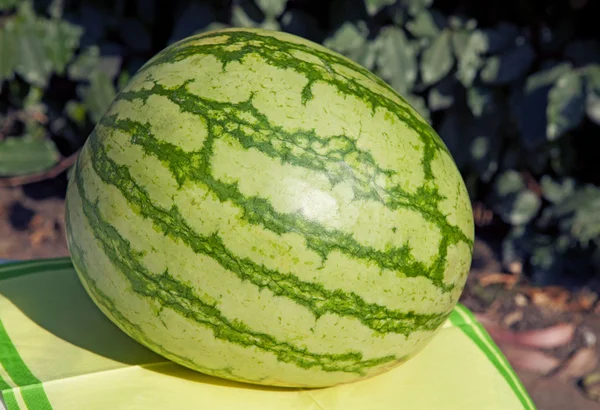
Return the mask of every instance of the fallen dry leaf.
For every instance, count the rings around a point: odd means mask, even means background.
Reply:
[[[547,375],[556,370],[560,364],[560,360],[556,358],[534,349],[508,344],[499,344],[499,348],[503,352],[507,359],[515,368],[532,372],[543,375]]]
[[[518,310],[511,312],[506,315],[503,320],[504,326],[509,327],[518,322],[522,320],[524,315],[523,311],[519,310]]]
[[[519,307],[524,307],[528,305],[528,300],[526,296],[520,293],[518,294],[516,294],[514,298],[515,304]]]
[[[532,302],[536,306],[548,308],[554,310],[567,311],[569,305],[570,293],[566,289],[556,286],[550,286],[542,288],[529,288],[527,291]]]
[[[593,371],[598,363],[598,356],[594,348],[587,347],[580,349],[574,354],[563,364],[561,369],[557,373],[557,377],[563,380],[566,380],[572,378],[579,378]]]
[[[515,285],[518,280],[517,276],[511,274],[507,274],[498,272],[499,273],[486,273],[481,275],[478,279],[479,284],[484,287],[495,284],[502,284],[509,288]]]
[[[486,328],[492,338],[498,343],[504,343],[543,349],[548,349],[553,348],[567,344],[573,339],[576,327],[573,323],[562,323],[547,328],[516,332],[501,327],[497,325],[491,325]]]
[[[577,294],[575,299],[571,305],[571,311],[587,311],[591,310],[598,299],[598,294],[588,289],[586,289],[581,291]]]

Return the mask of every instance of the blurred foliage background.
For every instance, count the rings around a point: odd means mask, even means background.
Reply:
[[[496,241],[506,270],[521,269],[538,285],[584,283],[600,271],[600,57],[599,3],[586,0],[539,1],[413,0],[111,0],[0,0],[0,182],[34,174],[55,175],[69,166],[95,124],[117,92],[146,60],[170,43],[197,32],[225,26],[262,27],[290,32],[323,44],[338,51],[378,74],[413,104],[428,119],[446,142],[463,174],[477,212],[478,233]]]

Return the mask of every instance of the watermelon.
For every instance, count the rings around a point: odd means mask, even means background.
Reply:
[[[205,374],[235,381],[269,386],[326,387],[376,376],[405,362],[423,349],[445,322],[461,294],[471,262],[474,236],[471,205],[464,183],[446,146],[427,122],[401,96],[371,72],[333,51],[288,33],[240,28],[211,31],[186,38],[165,48],[146,63],[116,97],[83,146],[69,181],[66,214],[68,244],[76,271],[90,297],[110,320],[135,340],[168,359]]]

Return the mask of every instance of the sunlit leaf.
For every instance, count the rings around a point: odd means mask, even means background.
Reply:
[[[365,0],[365,6],[367,11],[370,16],[374,16],[376,14],[382,9],[387,6],[394,4],[397,0]]]
[[[255,0],[257,5],[267,17],[271,17],[273,18],[277,17],[282,14],[286,6],[287,0]]]
[[[589,66],[586,72],[586,112],[588,117],[597,124],[600,125],[600,65],[592,65],[594,66]]]
[[[600,245],[600,188],[593,185],[586,185],[579,188],[549,209],[544,213],[544,223],[549,223],[551,219],[557,223],[563,232],[568,234],[573,237],[584,247],[588,246],[593,241]]]
[[[77,48],[78,48],[80,39],[83,32],[82,28],[76,25],[69,23],[64,20],[53,19],[46,22],[45,27],[45,32],[44,41],[47,51],[48,56],[52,62],[54,69],[59,75],[63,74],[66,66],[72,59]]]
[[[464,36],[457,37],[455,34],[453,37],[453,47],[458,60],[457,73],[457,77],[465,87],[470,87],[484,63],[483,55],[487,50],[487,41],[478,30],[469,34],[468,40],[464,44]]]
[[[421,11],[425,9],[430,8],[433,3],[433,0],[399,0],[402,6],[406,7],[408,11],[411,15],[415,15]]]
[[[231,10],[231,22],[234,27],[258,27],[259,23],[257,18],[255,21],[241,5],[235,4]]]
[[[19,138],[11,137],[0,141],[0,176],[11,176],[24,175],[43,171],[50,168],[56,164],[59,159],[59,154],[54,143],[46,139],[36,139],[28,137]]]
[[[91,73],[95,70],[98,65],[100,57],[100,49],[96,46],[91,46],[82,51],[68,68],[68,75],[71,80],[78,81],[88,79]]]
[[[397,91],[402,94],[406,92],[411,88],[415,81],[417,76],[417,64],[414,47],[407,39],[402,29],[392,26],[388,26],[382,29],[376,41],[378,46],[377,58],[378,74],[392,86]]]
[[[583,119],[585,111],[585,102],[584,85],[583,80],[580,74],[574,71],[569,71],[560,77],[550,91],[548,95],[547,117],[548,121],[547,128],[547,136],[549,140],[557,139],[565,133],[573,129],[579,125]]]
[[[450,30],[445,30],[437,37],[436,37],[428,48],[424,50],[421,63],[421,76],[422,82],[426,85],[434,84],[435,83],[448,74],[454,64],[454,57],[451,50],[450,35]]]
[[[456,30],[452,32],[451,38],[453,51],[455,56],[458,61],[460,61],[466,49],[470,39],[471,33],[466,30]]]
[[[575,188],[575,181],[571,178],[567,178],[561,182],[553,180],[549,175],[543,175],[540,181],[540,184],[544,198],[552,203],[558,203],[564,200],[574,192]]]
[[[501,198],[502,197],[517,193],[525,189],[525,183],[522,176],[518,172],[513,170],[510,170],[503,173],[498,178],[495,183],[494,187],[494,191],[497,196]]]
[[[432,11],[425,9],[415,15],[414,19],[406,23],[406,28],[413,36],[418,38],[427,37],[434,37],[438,35],[440,31],[440,27],[436,23],[434,20],[434,15]]]
[[[332,49],[342,54],[365,67],[371,70],[374,66],[375,60],[377,56],[377,52],[374,41],[367,40],[368,30],[365,21],[360,21],[356,23],[346,22],[336,31],[334,35],[326,39],[323,44],[327,47]]]
[[[95,72],[95,74],[91,77],[89,86],[81,86],[79,89],[80,96],[89,111],[90,116],[93,122],[97,123],[108,108],[116,95],[116,90],[112,82],[108,76],[101,72]]]
[[[526,188],[523,178],[515,171],[510,170],[505,172],[498,177],[494,185],[493,206],[495,212],[506,222],[512,225],[521,225],[530,222],[536,215],[539,211],[541,206],[541,200],[536,194]]]
[[[20,5],[17,17],[15,19],[14,33],[15,47],[18,51],[18,61],[15,68],[16,72],[28,82],[36,86],[45,87],[52,71],[53,65],[44,42],[45,32],[45,25],[43,21],[37,19],[33,11],[29,2],[23,2]]]

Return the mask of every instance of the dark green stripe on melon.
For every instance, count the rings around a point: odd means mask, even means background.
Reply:
[[[437,314],[420,314],[413,312],[404,312],[388,309],[384,306],[365,302],[358,294],[336,290],[327,290],[320,284],[301,281],[297,276],[270,269],[247,258],[241,258],[232,253],[217,234],[206,236],[200,235],[191,228],[176,206],[169,209],[163,208],[153,202],[150,195],[133,179],[127,167],[116,163],[108,156],[103,146],[95,134],[88,140],[92,166],[102,181],[117,188],[132,206],[133,211],[152,222],[155,228],[172,238],[183,242],[196,253],[209,256],[226,269],[234,273],[243,280],[247,280],[261,288],[267,288],[276,295],[286,297],[310,310],[317,318],[326,313],[355,318],[373,330],[383,333],[393,332],[408,335],[417,330],[431,331],[435,329],[447,319],[449,313]],[[155,151],[169,155],[169,147],[158,146]],[[176,155],[172,155],[173,164],[177,167]],[[225,189],[217,189],[223,196]],[[256,217],[260,214],[259,210],[254,210]],[[220,182],[212,181],[217,187]],[[142,139],[150,144],[152,140]],[[237,200],[242,200],[241,194]]]
[[[242,322],[226,318],[217,307],[202,300],[190,286],[179,281],[167,271],[159,275],[154,275],[146,268],[141,259],[143,255],[133,249],[131,245],[100,213],[97,206],[86,197],[84,182],[79,172],[75,175],[78,192],[82,200],[84,214],[98,243],[111,262],[125,277],[131,286],[131,290],[140,296],[154,302],[163,308],[171,309],[180,315],[212,330],[215,338],[244,347],[252,347],[275,355],[279,361],[292,364],[305,369],[317,368],[327,372],[343,372],[363,375],[367,369],[400,359],[392,355],[364,360],[361,352],[353,351],[337,354],[318,354],[279,340],[270,335],[254,331]]]

